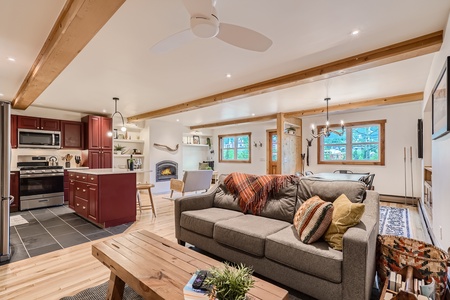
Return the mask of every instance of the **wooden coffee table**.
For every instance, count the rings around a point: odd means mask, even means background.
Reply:
[[[187,248],[174,243],[145,230],[141,230],[127,234],[116,236],[92,246],[92,254],[101,262],[111,270],[107,299],[122,299],[125,283],[145,299],[184,299],[183,288],[197,269],[209,269],[213,266],[220,266],[221,262],[213,259]],[[285,290],[254,276],[255,284],[249,293],[250,299],[288,299],[288,292]]]

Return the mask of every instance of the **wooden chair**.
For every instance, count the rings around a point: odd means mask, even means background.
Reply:
[[[192,192],[196,191],[203,190],[207,191],[210,187],[213,173],[213,170],[194,170],[190,171],[185,171],[183,175],[183,180],[175,179],[170,179],[170,186],[171,192],[170,197],[172,198],[174,191],[181,192],[183,197],[186,192]]]
[[[152,209],[153,214],[156,218],[156,213],[154,204],[152,196],[151,189],[152,188],[154,187],[154,184],[150,184],[147,183],[143,184],[137,184],[136,187],[136,195],[137,203],[139,207],[139,211],[142,212],[142,209]],[[143,190],[148,190],[150,201],[150,205],[142,205],[140,198],[140,191]]]

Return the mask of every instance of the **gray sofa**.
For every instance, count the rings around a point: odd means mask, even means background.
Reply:
[[[199,248],[229,261],[237,263],[241,262],[254,268],[255,272],[282,284],[319,299],[369,299],[374,281],[376,241],[379,228],[379,196],[377,192],[365,190],[365,186],[362,182],[348,181],[331,181],[303,178],[296,184],[290,184],[282,189],[268,200],[260,215],[246,214],[242,213],[236,200],[223,183],[224,177],[222,175],[218,183],[206,193],[175,199],[175,233],[179,243],[183,245],[187,242]],[[343,193],[353,202],[364,202],[365,211],[360,223],[346,232],[343,238],[343,251],[334,250],[322,239],[311,244],[304,244],[299,240],[292,223],[294,215],[300,205],[315,194],[327,201],[333,201]]]

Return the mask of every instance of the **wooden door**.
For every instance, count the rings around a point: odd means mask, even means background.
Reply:
[[[102,149],[108,149],[112,150],[112,134],[111,136],[112,128],[112,119],[110,118],[103,117],[101,120],[101,126],[100,135],[101,145]]]
[[[83,123],[74,121],[61,121],[62,142],[61,147],[66,149],[70,148],[71,149],[83,149]]]
[[[22,116],[18,116],[17,119],[17,127],[21,129],[41,129],[40,126],[40,119],[36,117]]]
[[[278,146],[278,138],[277,131],[275,130],[271,130],[267,132],[267,143],[266,141],[267,147],[267,174],[280,174],[278,169],[277,168],[277,160],[279,159]]]
[[[60,120],[55,119],[51,119],[41,118],[40,121],[40,128],[44,130],[55,131],[60,131],[61,127],[60,126]]]

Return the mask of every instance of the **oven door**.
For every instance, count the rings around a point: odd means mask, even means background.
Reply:
[[[43,175],[39,174],[20,175],[20,210],[24,210],[28,209],[58,205],[62,205],[64,202],[63,192],[64,192],[63,174],[47,174]]]

